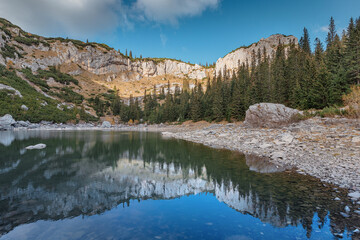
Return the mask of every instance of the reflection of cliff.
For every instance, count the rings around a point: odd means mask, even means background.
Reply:
[[[218,200],[225,203],[230,207],[242,213],[251,215],[278,227],[302,224],[311,234],[312,218],[316,212],[322,222],[328,213],[335,216],[344,209],[334,202],[331,190],[319,188],[319,182],[297,175],[289,175],[282,173],[262,174],[249,170],[242,155],[226,151],[215,150],[182,141],[161,139],[157,134],[96,132],[31,132],[32,136],[18,132],[7,146],[0,145],[0,170],[0,233],[6,233],[18,225],[39,220],[50,219],[54,220],[82,215],[91,215],[101,213],[123,203],[129,203],[129,199],[170,199],[203,192],[213,192]],[[251,164],[250,168],[259,172],[274,172],[273,167],[260,160],[250,157],[245,161]],[[338,231],[354,227],[348,219],[333,219],[331,226]],[[22,151],[26,146],[41,142],[47,143],[47,148],[39,151]]]

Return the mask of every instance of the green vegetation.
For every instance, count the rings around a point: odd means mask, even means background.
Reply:
[[[115,115],[119,115],[123,121],[131,120],[133,121],[142,119],[147,122],[154,123],[192,120],[223,121],[242,120],[245,116],[245,112],[250,105],[262,102],[282,103],[290,107],[301,109],[324,109],[314,113],[320,116],[350,115],[348,111],[338,108],[343,104],[343,95],[350,93],[350,86],[360,84],[360,18],[355,21],[351,19],[348,29],[341,38],[337,35],[333,19],[331,17],[326,49],[325,51],[319,39],[315,40],[315,52],[311,51],[310,37],[306,27],[298,48],[294,42],[287,46],[280,43],[274,56],[270,59],[267,54],[265,49],[261,49],[257,52],[253,51],[250,63],[241,65],[238,70],[231,73],[225,69],[215,79],[207,81],[206,92],[201,84],[197,84],[191,91],[175,89],[175,93],[170,93],[170,83],[166,96],[163,88],[158,96],[155,89],[152,95],[145,93],[143,110],[136,114],[138,110],[134,100],[128,106],[118,100],[113,101],[112,110]],[[358,106],[360,91],[353,86],[353,95],[347,95],[347,102],[351,102],[356,95],[356,102],[352,103],[353,109]],[[288,46],[288,53],[284,52]]]
[[[1,54],[5,60],[7,56],[8,57],[14,59],[16,58],[15,52],[17,54],[19,58],[20,58],[24,57],[18,52],[14,46],[11,46],[5,43],[4,47],[1,48]]]
[[[14,36],[14,40],[18,42],[19,43],[24,44],[28,46],[34,45],[38,46],[39,45],[41,41],[35,38],[25,37],[16,36],[15,38]]]
[[[71,39],[65,38],[67,39],[60,37],[56,37],[58,38],[46,38],[49,42],[53,42],[58,41],[68,43],[70,42],[74,44],[77,48],[82,49],[83,49],[88,46],[94,47],[95,49],[98,45],[99,46],[109,51],[114,49],[112,48],[107,45],[103,43],[90,42],[86,42],[86,43],[80,40]]]
[[[317,116],[324,117],[344,116],[348,115],[347,114],[347,111],[334,106],[335,107],[326,107],[320,111],[317,111],[315,115]]]
[[[28,120],[31,122],[39,122],[43,120],[48,121],[58,122],[58,123],[62,122],[82,120],[91,121],[98,120],[86,113],[84,109],[75,107],[71,109],[65,108],[61,110],[57,108],[59,102],[45,96],[38,92],[25,81],[16,75],[15,70],[8,70],[3,66],[0,65],[0,83],[10,86],[21,92],[23,99],[15,95],[10,91],[0,91],[0,116],[7,114],[11,114],[16,120]],[[50,94],[56,95],[65,101],[77,104],[81,104],[83,99],[81,95],[72,91],[71,89],[67,87],[60,89],[59,93],[52,92],[50,88],[44,80],[40,79],[37,75],[33,75],[30,69],[23,69],[22,71],[27,79],[37,85],[42,89],[47,91]],[[21,105],[25,105],[29,108],[28,112],[21,109]]]
[[[0,65],[0,83],[11,86],[21,92],[23,98],[16,96],[10,94],[4,91],[0,92],[0,116],[7,114],[11,114],[16,120],[28,120],[32,122],[39,122],[43,120],[49,121],[60,122],[65,122],[75,118],[76,115],[74,111],[67,111],[69,110],[62,111],[56,108],[57,102],[53,100],[46,97],[39,93],[26,82],[17,76],[14,71],[5,70],[7,69]],[[25,104],[29,109],[28,111],[21,110],[21,105]],[[45,107],[40,104],[44,102],[48,103]]]
[[[28,80],[36,85],[41,88],[44,92],[49,92],[47,91],[51,88],[50,87],[45,80],[41,79],[37,76],[32,73],[31,69],[27,68],[26,69],[22,69],[21,72],[24,73],[25,76]]]
[[[65,87],[58,90],[60,91],[57,93],[52,93],[52,95],[54,95],[61,99],[62,99],[66,102],[68,102],[78,104],[82,104],[84,97],[81,95],[75,92],[70,88],[69,87]]]
[[[77,80],[68,74],[63,73],[56,69],[56,67],[51,66],[50,65],[49,70],[39,70],[38,72],[38,76],[43,79],[47,79],[52,78],[57,82],[68,85],[73,82],[76,86],[77,85],[79,84],[78,80]]]

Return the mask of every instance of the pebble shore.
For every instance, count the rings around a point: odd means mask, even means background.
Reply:
[[[267,158],[273,163],[282,168],[295,169],[298,173],[314,176],[325,182],[337,185],[343,188],[347,188],[354,191],[360,191],[360,124],[359,120],[340,119],[327,119],[313,118],[278,129],[256,128],[251,128],[247,127],[243,124],[214,124],[201,129],[186,131],[186,127],[180,131],[173,131],[163,132],[164,136],[176,138],[203,144],[211,147],[228,149],[242,152],[246,154],[253,154]]]

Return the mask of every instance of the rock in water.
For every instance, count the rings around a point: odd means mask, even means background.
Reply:
[[[13,127],[16,123],[16,122],[10,114],[7,114],[2,117],[0,117],[0,130],[7,130],[12,128],[10,127]]]
[[[110,128],[111,127],[111,123],[107,121],[104,121],[101,126],[101,128]]]
[[[25,149],[29,150],[42,149],[46,148],[46,144],[39,144],[35,145],[32,145],[25,148]]]
[[[261,104],[256,104],[249,107],[249,108],[246,112],[245,123],[252,127],[277,127],[289,125],[297,119],[297,116],[302,114],[302,112],[295,109],[289,108],[281,104],[265,103],[259,103]]]

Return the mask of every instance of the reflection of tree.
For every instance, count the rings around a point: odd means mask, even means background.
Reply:
[[[296,225],[301,224],[307,230],[309,238],[312,230],[312,220],[316,212],[320,220],[319,225],[323,227],[326,216],[330,214],[332,228],[334,232],[342,232],[347,228],[352,230],[356,221],[355,217],[345,219],[339,216],[341,206],[333,201],[334,193],[331,187],[324,187],[321,182],[311,178],[292,173],[284,173],[262,174],[250,171],[245,158],[242,154],[222,150],[210,149],[204,146],[178,140],[164,140],[156,134],[135,133],[97,132],[56,132],[43,135],[36,135],[31,138],[16,140],[8,147],[0,146],[0,170],[4,170],[0,176],[0,212],[1,218],[11,211],[17,211],[19,216],[0,220],[0,232],[6,232],[15,227],[8,222],[21,218],[15,226],[30,221],[35,221],[39,219],[57,219],[84,214],[93,214],[102,212],[122,203],[129,203],[129,198],[122,196],[118,189],[114,190],[111,185],[101,177],[95,178],[96,174],[109,167],[116,168],[119,159],[128,159],[132,161],[143,160],[143,167],[150,165],[155,173],[158,165],[170,178],[174,167],[175,171],[181,173],[183,179],[202,177],[211,182],[216,186],[212,191],[222,200],[237,210],[249,213],[258,218],[269,221],[276,226]],[[45,202],[35,195],[45,195],[51,200],[51,193],[64,194],[70,199],[72,195],[78,192],[89,195],[77,207],[70,210],[70,216],[52,215],[46,215],[44,208],[52,206],[53,202]],[[23,152],[24,147],[42,142],[48,145],[44,150]],[[252,211],[236,208],[236,202],[242,199],[250,199]],[[34,195],[29,197],[28,202],[24,203],[24,194],[20,194],[23,189],[33,189]],[[228,199],[223,196],[231,192],[235,192],[239,199]],[[127,186],[129,180],[124,179],[121,186]],[[94,202],[100,207],[96,210],[92,209]],[[96,196],[107,196],[100,201]],[[89,191],[83,193],[84,185]]]

